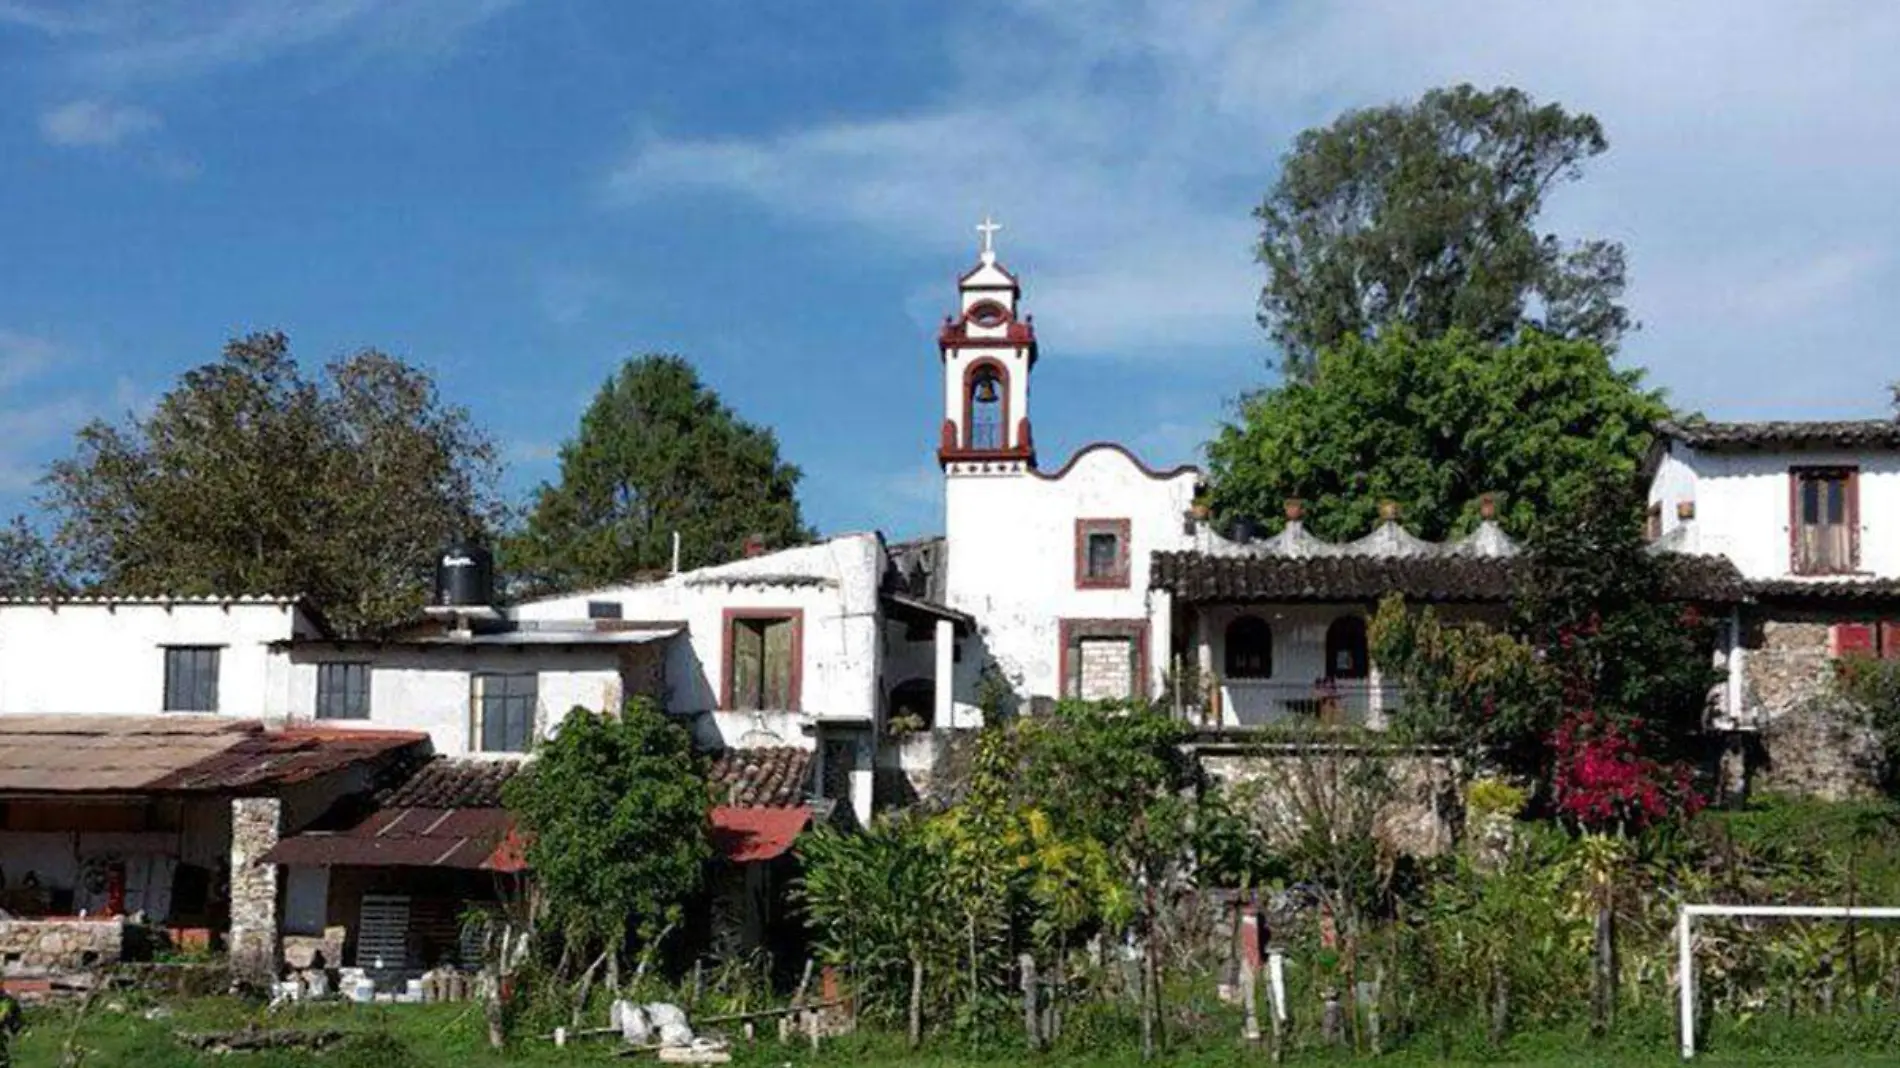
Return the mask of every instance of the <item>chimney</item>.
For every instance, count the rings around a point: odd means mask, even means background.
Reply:
[[[764,535],[755,533],[747,537],[743,545],[743,557],[750,558],[761,556],[766,552],[766,541]]]
[[[1485,493],[1480,496],[1478,503],[1481,520],[1485,522],[1492,522],[1496,520],[1497,512],[1497,500],[1495,494]]]
[[[1695,504],[1693,500],[1684,500],[1679,502],[1676,507],[1676,512],[1679,520],[1686,523],[1695,520]]]
[[[1299,498],[1289,498],[1284,501],[1284,517],[1289,524],[1302,522],[1304,512],[1304,501]]]
[[[1382,520],[1386,522],[1396,522],[1400,519],[1401,510],[1398,501],[1387,499],[1380,502],[1380,515]]]

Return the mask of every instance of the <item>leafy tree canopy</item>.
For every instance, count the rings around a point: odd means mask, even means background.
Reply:
[[[1478,89],[1461,85],[1431,91],[1415,102],[1347,112],[1330,126],[1304,131],[1282,165],[1279,179],[1255,214],[1263,226],[1257,256],[1268,272],[1259,317],[1282,350],[1287,377],[1303,377],[1323,349],[1403,323],[1428,337],[1461,328],[1486,341],[1505,341],[1530,324],[1558,336],[1592,339],[1612,349],[1631,321],[1620,300],[1625,284],[1625,256],[1619,243],[1597,240],[1567,244],[1535,227],[1547,193],[1555,183],[1578,178],[1583,162],[1607,150],[1607,140],[1596,118],[1537,103],[1517,88]]]
[[[75,454],[52,465],[44,481],[46,502],[58,522],[56,543],[87,583],[102,590],[131,593],[297,593],[313,597],[340,628],[359,630],[406,619],[425,603],[433,556],[452,539],[483,532],[497,522],[495,446],[460,407],[442,403],[429,374],[395,357],[369,350],[331,362],[315,380],[302,374],[281,332],[233,339],[220,360],[189,370],[147,415],[129,417],[117,425],[98,420],[79,430]]]
[[[58,595],[72,592],[64,563],[52,545],[21,516],[17,516],[0,531],[0,597],[28,598]]]
[[[651,941],[679,919],[681,906],[699,888],[703,865],[708,856],[709,791],[686,732],[646,699],[633,699],[617,717],[576,707],[537,752],[538,758],[507,783],[503,797],[528,839],[527,853],[553,929],[562,931],[573,945],[603,940],[615,946],[630,926]]]
[[[626,361],[603,386],[583,416],[578,435],[561,447],[559,481],[539,487],[526,530],[506,547],[510,567],[549,587],[570,588],[626,581],[638,572],[662,569],[670,565],[674,532],[680,534],[682,567],[720,563],[740,556],[747,538],[761,535],[768,545],[796,544],[809,538],[795,494],[801,471],[781,460],[774,433],[740,419],[699,377],[688,362],[677,356],[651,355]]]
[[[1356,536],[1371,529],[1381,498],[1402,503],[1409,526],[1423,537],[1440,538],[1474,521],[1482,494],[1503,493],[1501,518],[1508,528],[1523,534],[1539,516],[1562,514],[1603,482],[1629,482],[1636,474],[1654,422],[1669,414],[1660,392],[1643,389],[1640,371],[1618,369],[1595,342],[1560,339],[1529,331],[1510,342],[1491,345],[1461,331],[1429,339],[1401,327],[1370,341],[1352,338],[1322,355],[1311,381],[1293,380],[1242,399],[1238,421],[1224,426],[1208,448],[1214,504],[1219,513],[1275,518],[1288,496],[1306,500],[1308,527],[1331,539]]]
[[[1527,545],[1508,623],[1446,625],[1429,609],[1414,612],[1394,597],[1381,606],[1372,626],[1373,654],[1389,676],[1402,682],[1408,697],[1395,725],[1403,737],[1469,748],[1545,785],[1547,800],[1583,826],[1634,828],[1695,810],[1686,761],[1703,722],[1710,687],[1718,680],[1712,662],[1714,624],[1696,605],[1658,594],[1670,588],[1669,558],[1649,552],[1640,534],[1641,501],[1633,491],[1610,488],[1579,501],[1573,512],[1539,522]]]

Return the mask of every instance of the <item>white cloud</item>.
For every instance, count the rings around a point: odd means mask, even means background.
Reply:
[[[53,108],[41,114],[40,126],[43,137],[51,144],[63,147],[113,147],[128,139],[153,132],[160,127],[161,121],[155,113],[140,107],[90,99],[76,99]]]
[[[614,168],[607,185],[618,201],[644,209],[652,198],[688,193],[741,197],[812,225],[845,222],[869,238],[935,257],[971,255],[970,223],[992,210],[1009,226],[1000,244],[1005,260],[1025,274],[1046,335],[1069,351],[1166,358],[1260,349],[1250,213],[1295,134],[1348,108],[1404,99],[1444,83],[1509,84],[1603,119],[1613,148],[1553,198],[1547,224],[1562,235],[1615,237],[1630,250],[1633,309],[1646,326],[1624,348],[1684,402],[1738,414],[1878,411],[1895,357],[1841,341],[1884,336],[1884,296],[1900,284],[1895,259],[1877,252],[1900,243],[1900,107],[1900,8],[1842,2],[1795,5],[1757,0],[1656,4],[1633,0],[1505,5],[1473,0],[1255,5],[1229,0],[1153,0],[1135,5],[1084,0],[1020,0],[1006,18],[986,9],[953,31],[953,63],[934,103],[865,117],[819,119],[754,138],[646,137]],[[920,318],[942,306],[936,289],[912,303]],[[1785,389],[1791,363],[1801,366],[1801,388]]]
[[[0,494],[21,494],[31,489],[41,475],[48,453],[85,422],[100,413],[97,399],[66,393],[51,395],[30,388],[36,379],[66,355],[53,340],[0,327]]]
[[[116,85],[190,78],[229,68],[265,64],[287,53],[319,46],[340,46],[352,54],[428,59],[453,46],[466,31],[512,6],[517,0],[302,0],[113,0],[91,7],[83,18],[72,14],[63,5],[14,1],[0,4],[0,22],[36,29],[60,44],[63,64],[86,81]]]

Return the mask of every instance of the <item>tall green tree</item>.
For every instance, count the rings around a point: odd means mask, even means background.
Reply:
[[[679,920],[683,904],[700,886],[702,864],[709,856],[709,792],[686,731],[646,699],[635,698],[616,716],[576,707],[562,721],[552,738],[537,748],[537,759],[506,784],[503,801],[519,821],[528,841],[527,854],[552,929],[561,932],[572,947],[603,944],[614,950],[629,930],[650,944]]]
[[[74,454],[53,464],[43,482],[45,502],[57,521],[56,541],[86,586],[126,593],[297,593],[313,597],[336,625],[352,632],[400,621],[425,605],[433,558],[450,540],[487,531],[498,521],[496,449],[463,408],[443,403],[429,374],[392,356],[369,350],[333,361],[315,378],[304,375],[281,332],[233,339],[220,360],[187,371],[147,414],[82,427]]]
[[[740,557],[747,539],[757,534],[776,547],[809,539],[796,496],[800,469],[781,460],[775,434],[740,418],[698,376],[691,364],[676,355],[650,355],[626,361],[604,385],[583,415],[578,434],[561,447],[559,479],[538,488],[525,531],[507,546],[509,567],[548,587],[565,588],[623,582],[640,572],[669,566],[674,533],[680,535],[682,567],[695,567]]]
[[[1263,228],[1257,254],[1268,275],[1260,302],[1260,320],[1283,350],[1283,369],[1291,378],[1310,374],[1320,350],[1403,323],[1428,337],[1460,327],[1485,341],[1505,341],[1530,324],[1562,337],[1588,338],[1612,349],[1631,321],[1619,300],[1625,287],[1625,256],[1619,243],[1597,240],[1566,243],[1536,227],[1547,194],[1557,182],[1577,179],[1584,162],[1606,151],[1608,142],[1596,118],[1537,103],[1519,89],[1459,86],[1426,92],[1418,101],[1347,112],[1328,127],[1305,130],[1283,161],[1279,179],[1255,213]]]
[[[1356,537],[1372,528],[1382,498],[1402,503],[1409,527],[1426,538],[1441,538],[1472,523],[1484,493],[1503,494],[1501,519],[1512,532],[1526,533],[1536,519],[1572,508],[1603,480],[1634,480],[1654,423],[1669,414],[1660,392],[1643,388],[1641,371],[1618,368],[1594,341],[1560,339],[1530,331],[1505,344],[1490,344],[1460,330],[1431,339],[1398,327],[1370,341],[1350,338],[1322,355],[1310,380],[1290,380],[1242,399],[1237,420],[1222,427],[1208,448],[1216,511],[1273,521],[1287,496],[1306,500],[1308,526],[1323,537]]]

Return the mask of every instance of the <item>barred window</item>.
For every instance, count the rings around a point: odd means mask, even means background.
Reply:
[[[370,719],[370,664],[357,662],[337,662],[318,665],[315,715],[320,719]]]
[[[181,646],[165,648],[164,710],[170,712],[214,712],[218,710],[219,648],[211,646]]]

